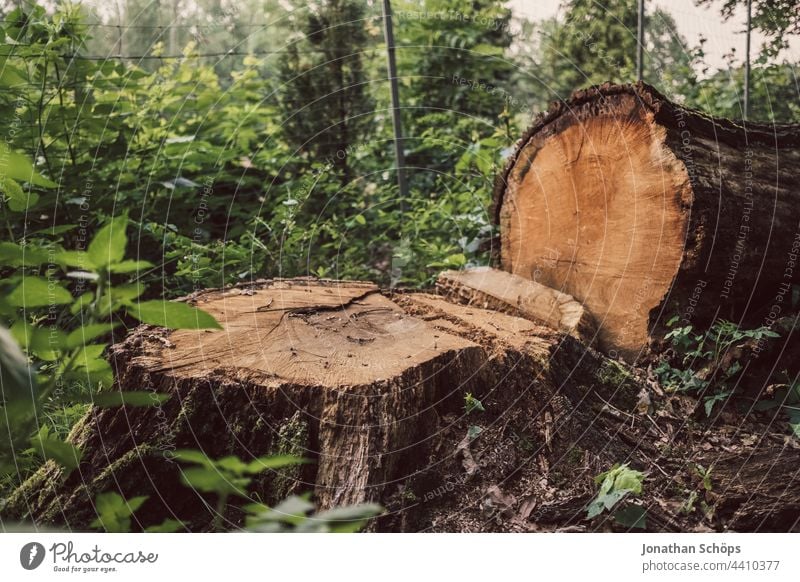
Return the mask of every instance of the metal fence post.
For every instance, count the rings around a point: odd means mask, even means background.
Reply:
[[[403,146],[402,126],[396,63],[392,18],[392,12],[390,0],[383,0],[383,6],[384,26],[385,38],[387,46],[387,54],[389,78],[390,83],[396,164],[397,178],[401,203],[401,208],[405,209],[405,203],[408,196],[408,189],[405,174],[405,162]]]
[[[747,120],[749,116],[750,86],[751,66],[750,60],[751,44],[751,0],[747,0],[746,40],[745,55],[745,67],[744,90],[743,119]]]
[[[644,41],[644,20],[645,4],[644,0],[639,0],[638,3],[637,50],[636,75],[639,81],[643,80],[644,54],[643,55]]]

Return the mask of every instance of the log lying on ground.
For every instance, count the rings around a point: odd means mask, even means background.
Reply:
[[[182,520],[191,531],[206,531],[215,518],[216,498],[180,484],[180,464],[170,456],[175,449],[200,449],[214,459],[234,454],[246,461],[267,454],[295,454],[314,460],[312,464],[263,473],[248,494],[273,505],[289,494],[311,492],[319,508],[377,500],[388,512],[371,527],[383,531],[520,531],[621,528],[605,515],[587,522],[584,509],[596,492],[595,475],[624,461],[649,474],[640,503],[648,510],[648,530],[730,529],[791,531],[800,519],[800,488],[783,486],[800,463],[800,450],[759,426],[749,428],[737,422],[723,439],[692,432],[682,411],[659,417],[658,423],[634,412],[643,383],[627,368],[596,353],[572,337],[516,316],[423,293],[402,293],[389,298],[367,283],[294,280],[260,282],[253,285],[197,293],[194,302],[217,317],[224,330],[171,331],[142,325],[110,351],[119,390],[153,390],[171,397],[158,407],[92,409],[69,437],[83,452],[80,467],[68,475],[50,460],[19,488],[2,510],[3,525],[18,519],[85,530],[96,516],[93,501],[99,493],[115,491],[127,499],[142,495],[148,499],[133,515],[134,530],[158,524],[167,518]],[[690,491],[705,491],[692,462],[708,465],[715,448],[734,458],[714,469],[714,490],[720,510],[714,514],[681,511]],[[234,497],[223,521],[229,530],[241,526],[243,513]],[[481,409],[464,410],[467,393],[481,402]],[[748,470],[756,457],[758,470]]]
[[[594,342],[597,332],[594,322],[585,308],[571,296],[522,277],[488,267],[480,267],[458,271],[445,271],[439,275],[436,285],[438,291],[448,298],[468,304],[510,313],[539,322],[553,329],[572,335],[589,346]]]
[[[791,284],[798,281],[800,236],[800,126],[770,126],[713,119],[670,102],[650,86],[640,85],[604,85],[575,93],[569,102],[555,104],[523,137],[495,189],[495,219],[500,226],[500,258],[503,269],[565,292],[584,304],[600,326],[600,346],[633,359],[663,331],[663,322],[676,313],[686,322],[707,323],[717,315],[758,326],[766,322],[787,303]]]

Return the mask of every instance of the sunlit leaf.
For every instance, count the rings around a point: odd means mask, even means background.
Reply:
[[[215,318],[206,312],[185,303],[160,300],[153,300],[140,302],[126,308],[127,313],[142,322],[148,324],[171,329],[221,329],[220,325]]]

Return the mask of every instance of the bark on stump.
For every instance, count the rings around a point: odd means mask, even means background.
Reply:
[[[495,219],[500,227],[500,258],[503,269],[569,294],[586,306],[600,326],[600,347],[634,359],[663,332],[663,323],[676,313],[687,323],[706,324],[717,315],[755,326],[770,322],[790,301],[792,284],[798,281],[800,236],[800,126],[761,125],[714,119],[671,102],[647,84],[605,85],[576,92],[568,102],[554,104],[550,111],[539,117],[520,141],[495,190]]]

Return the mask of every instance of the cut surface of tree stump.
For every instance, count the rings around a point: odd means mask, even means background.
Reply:
[[[647,509],[648,531],[794,531],[800,518],[800,489],[786,486],[800,461],[800,446],[762,424],[737,421],[708,435],[685,423],[697,403],[676,394],[657,420],[636,413],[638,397],[647,384],[635,371],[588,348],[574,337],[522,317],[425,293],[385,294],[369,283],[278,279],[195,294],[190,301],[215,315],[223,330],[173,331],[143,325],[110,350],[118,391],[149,390],[169,397],[159,406],[94,408],[77,424],[68,439],[83,451],[80,467],[69,473],[49,460],[12,495],[2,509],[3,527],[18,520],[85,531],[97,516],[93,502],[99,493],[116,492],[126,499],[148,496],[132,517],[135,531],[176,518],[192,531],[207,531],[216,520],[216,497],[181,484],[181,463],[172,457],[176,449],[199,449],[215,460],[233,454],[246,461],[268,454],[293,454],[312,463],[261,473],[246,494],[272,506],[291,494],[310,493],[319,509],[376,501],[387,510],[371,527],[379,531],[600,531],[620,528],[608,514],[587,521],[586,507],[598,490],[593,477],[620,462],[647,473],[643,495],[634,502]],[[244,513],[234,497],[221,522],[227,530],[242,526]],[[716,512],[684,511],[690,492],[697,491]],[[704,490],[695,465],[714,466],[713,497]]]
[[[480,267],[458,271],[445,271],[439,275],[436,285],[439,292],[447,297],[473,305],[511,313],[543,323],[553,329],[573,335],[587,345],[592,345],[597,332],[591,316],[584,307],[571,296],[522,277],[488,267]]]
[[[686,322],[708,323],[717,315],[760,325],[800,273],[795,263],[800,243],[800,126],[737,125],[729,121],[712,119],[671,102],[650,86],[640,85],[604,85],[575,93],[568,102],[555,104],[523,137],[495,189],[495,219],[500,227],[500,258],[503,269],[571,295],[586,306],[599,326],[600,347],[633,359],[650,344],[668,318],[677,315]]]

